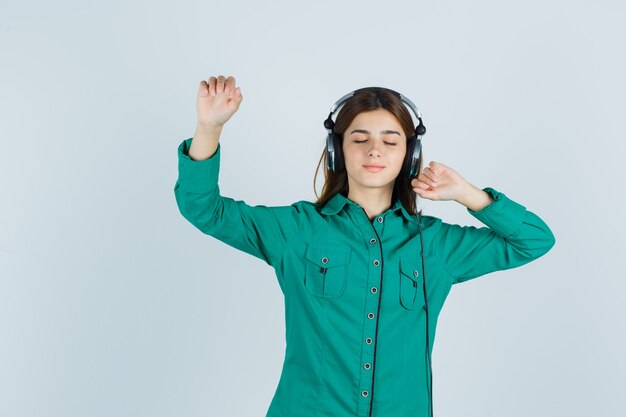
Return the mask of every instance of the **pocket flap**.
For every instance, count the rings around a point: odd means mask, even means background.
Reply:
[[[422,275],[421,265],[420,261],[409,258],[401,258],[400,265],[401,273],[407,276],[419,284],[421,281],[421,273]]]
[[[333,247],[325,245],[315,244],[310,244],[307,249],[305,256],[308,260],[317,264],[321,267],[332,267],[345,264],[349,262],[351,252],[349,248]]]

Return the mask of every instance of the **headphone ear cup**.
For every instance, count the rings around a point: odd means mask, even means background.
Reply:
[[[345,166],[344,161],[343,152],[342,148],[341,137],[339,134],[333,133],[332,138],[333,147],[335,155],[334,166],[334,172],[339,172],[343,170]]]
[[[409,178],[409,176],[411,168],[411,158],[413,153],[414,141],[415,140],[409,139],[407,142],[406,147],[406,151],[404,160],[400,175],[404,179]]]
[[[326,142],[325,154],[326,158],[326,166],[329,171],[335,171],[335,156],[333,139],[333,135],[330,133],[327,135]]]
[[[419,168],[421,161],[421,138],[417,137],[415,139],[410,141],[407,147],[407,156],[408,160],[407,163],[406,178],[411,179],[415,178],[419,173]]]

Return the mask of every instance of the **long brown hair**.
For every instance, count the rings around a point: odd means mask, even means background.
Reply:
[[[401,125],[407,139],[407,150],[409,142],[415,140],[415,127],[410,112],[398,96],[387,90],[375,88],[365,88],[356,93],[346,101],[337,115],[334,125],[333,132],[338,134],[340,138],[340,146],[343,146],[344,135],[345,131],[358,114],[382,108],[392,113]],[[330,171],[327,167],[326,151],[324,148],[316,169],[314,179],[314,191],[317,198],[316,204],[323,206],[338,192],[347,197],[349,188],[347,172],[345,166],[338,172]],[[391,204],[399,197],[402,204],[410,214],[416,215],[415,194],[410,183],[411,179],[401,178],[401,173],[395,180],[392,195]],[[323,162],[325,181],[323,186],[321,196],[318,196],[315,188],[319,167]],[[422,173],[423,157],[423,152],[417,174]],[[404,163],[408,159],[410,155],[405,155]],[[418,212],[421,216],[422,209]]]

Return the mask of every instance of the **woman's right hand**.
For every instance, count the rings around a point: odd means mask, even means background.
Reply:
[[[217,77],[210,77],[208,81],[202,80],[199,86],[196,104],[198,126],[203,128],[210,129],[221,128],[231,117],[238,109],[243,98],[240,88],[236,86],[236,81],[234,77],[230,76],[227,78],[221,75]]]

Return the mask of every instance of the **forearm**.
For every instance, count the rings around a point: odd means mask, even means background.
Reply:
[[[493,197],[489,194],[481,189],[468,182],[466,191],[457,199],[455,201],[474,211],[478,211],[484,208],[490,204],[494,201]]]
[[[222,129],[222,127],[207,128],[197,125],[189,150],[188,155],[192,160],[205,160],[213,156],[216,152]]]
[[[468,203],[467,211],[487,227],[463,226],[456,224],[442,223],[442,231],[434,243],[443,259],[446,259],[445,268],[452,278],[453,284],[469,280],[490,272],[514,268],[535,260],[550,250],[555,245],[555,238],[551,230],[542,219],[522,205],[490,187],[486,187],[482,190],[495,200],[487,206],[482,203],[472,206],[474,200],[480,200],[480,194],[471,194],[459,193],[465,197],[455,201]],[[471,207],[479,210],[474,212]]]

